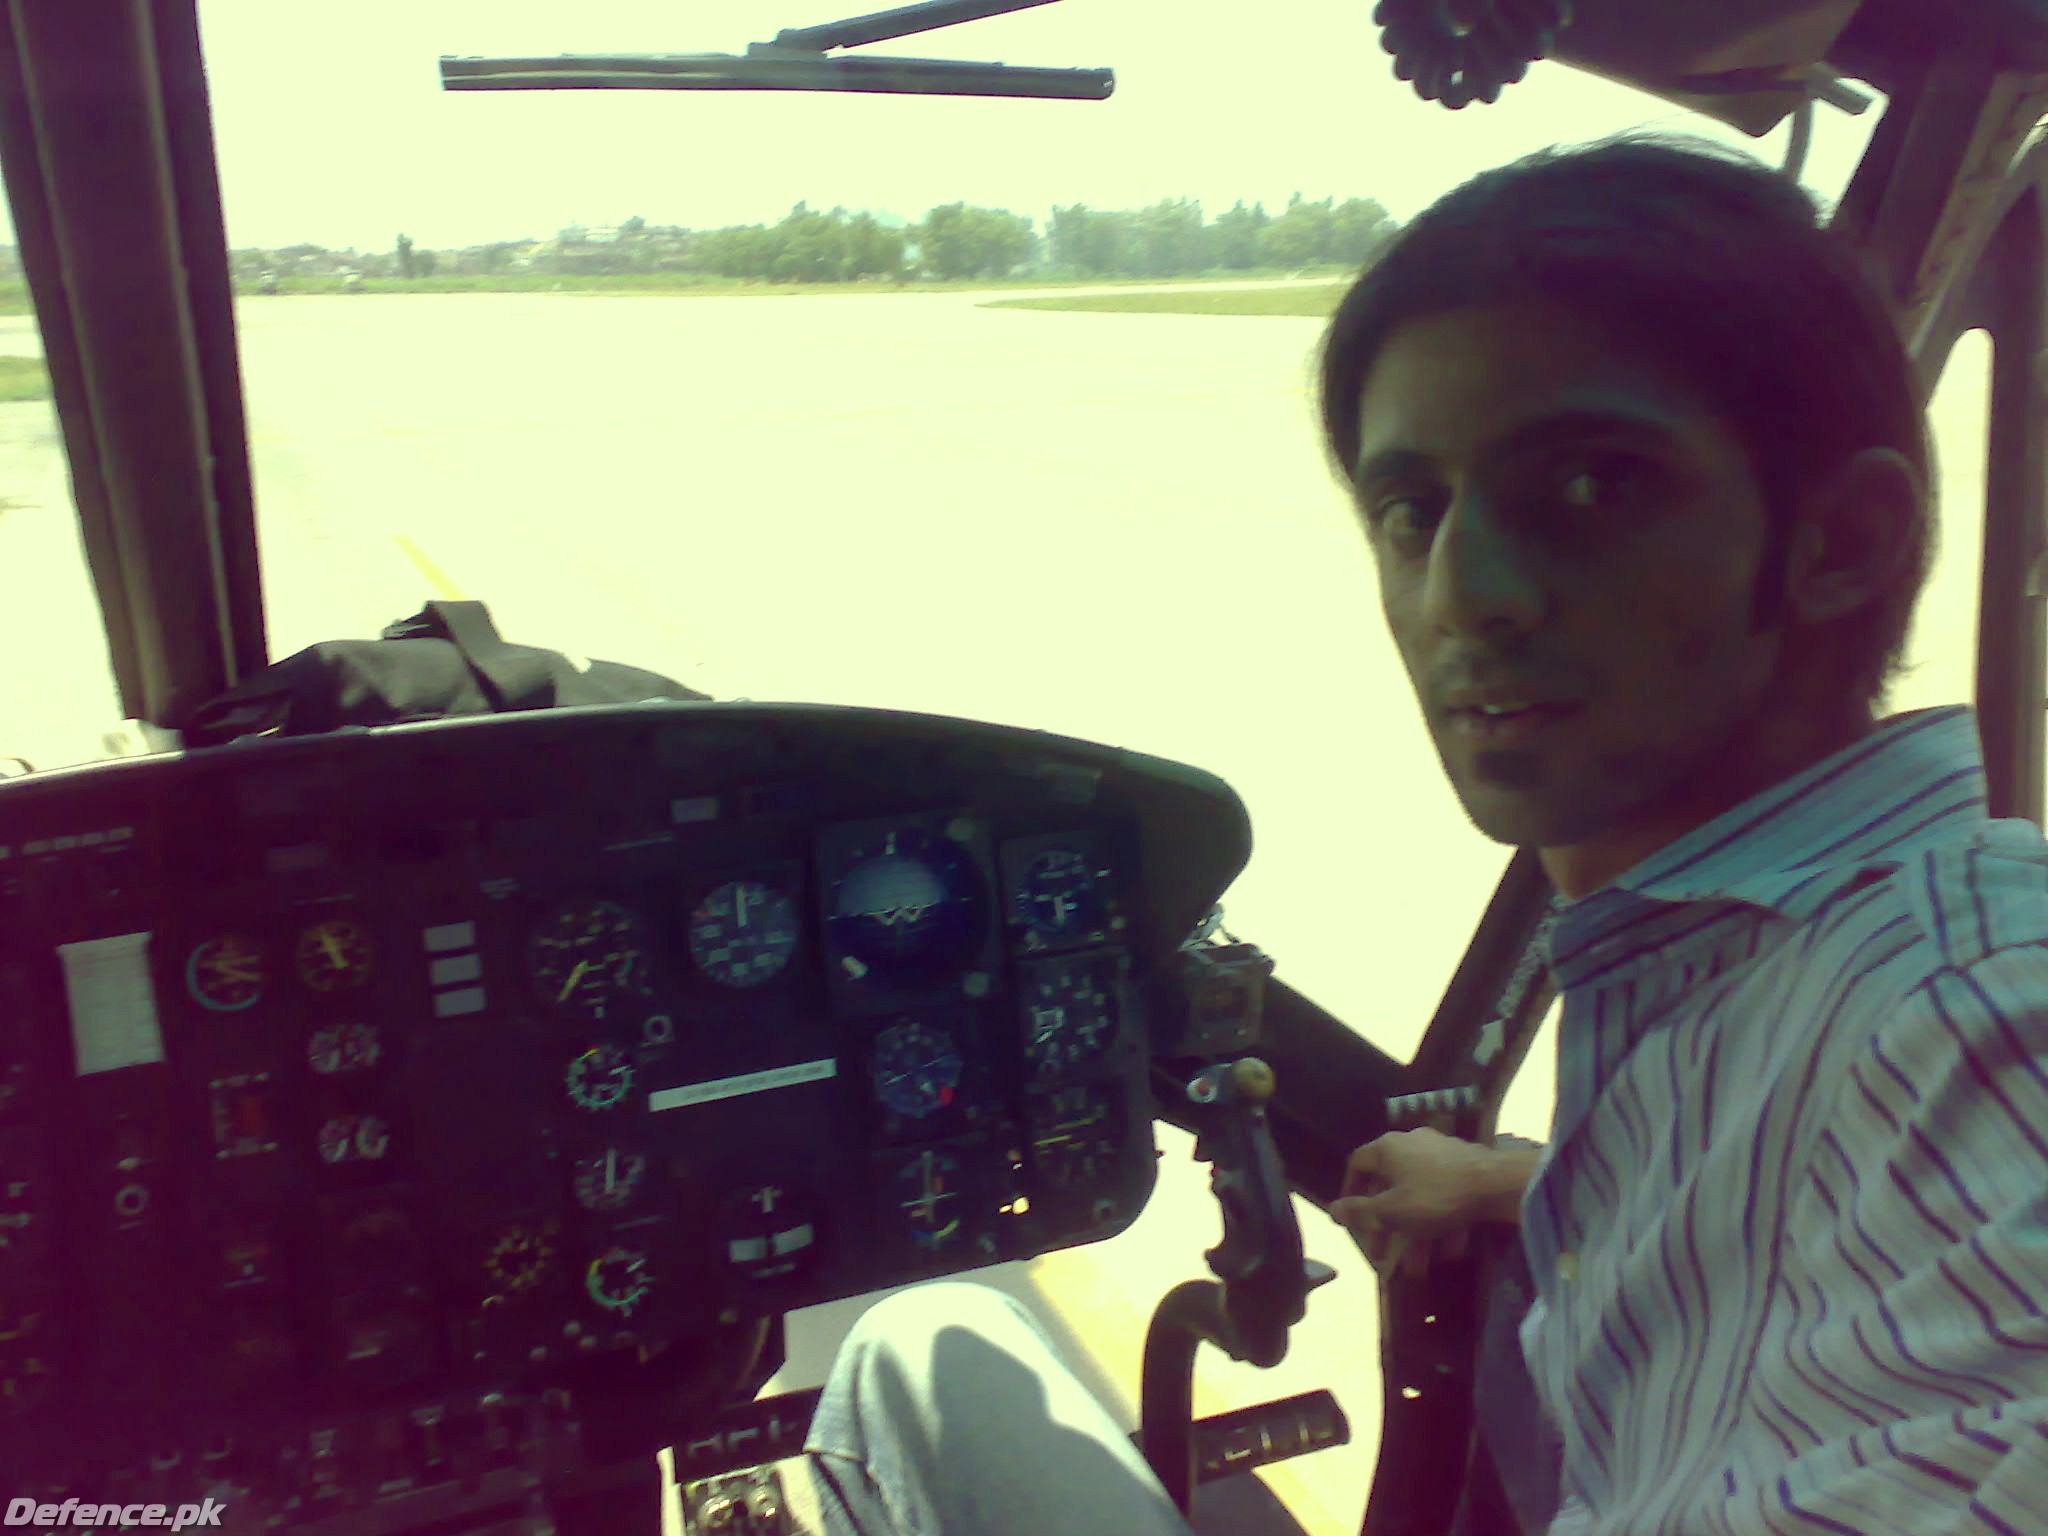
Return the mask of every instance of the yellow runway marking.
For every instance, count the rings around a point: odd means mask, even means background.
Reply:
[[[433,561],[410,539],[403,535],[394,535],[395,541],[402,551],[425,578],[436,595],[443,600],[457,601],[463,599],[463,593],[437,564]]]

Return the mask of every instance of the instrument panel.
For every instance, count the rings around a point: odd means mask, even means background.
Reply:
[[[1153,1187],[1147,979],[1241,868],[1250,846],[1241,803],[1198,770],[1034,732],[876,710],[669,702],[421,724],[108,764],[9,782],[0,794],[0,1460],[21,1471],[104,1464],[137,1448],[298,1443],[326,1422],[382,1412],[415,1447],[421,1426],[550,1393],[600,1361],[629,1373],[715,1332],[839,1297],[1114,1236],[1136,1217]]]

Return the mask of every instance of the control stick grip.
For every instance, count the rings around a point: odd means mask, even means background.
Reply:
[[[1225,1285],[1223,1309],[1236,1338],[1220,1341],[1235,1358],[1269,1367],[1284,1356],[1287,1330],[1305,1314],[1307,1291],[1320,1281],[1305,1266],[1301,1236],[1283,1166],[1263,1109],[1278,1087],[1271,1066],[1254,1056],[1207,1067],[1189,1082],[1187,1092],[1200,1128],[1194,1156],[1212,1163],[1211,1187],[1218,1199],[1223,1221],[1223,1240],[1204,1254],[1211,1270]]]

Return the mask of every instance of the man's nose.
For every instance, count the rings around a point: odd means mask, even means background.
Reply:
[[[1448,509],[1431,547],[1425,585],[1425,611],[1431,626],[1441,632],[1474,635],[1526,631],[1541,621],[1545,594],[1536,565],[1537,552],[1505,522],[1485,497],[1467,492]]]

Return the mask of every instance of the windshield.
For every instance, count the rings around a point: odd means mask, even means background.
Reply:
[[[290,14],[246,0],[201,5],[233,247],[273,650],[375,631],[434,594],[486,599],[507,637],[659,669],[716,695],[875,704],[1042,727],[1199,763],[1227,777],[1251,806],[1259,852],[1229,901],[1230,926],[1271,946],[1290,980],[1406,1056],[1504,858],[1467,826],[1443,782],[1377,615],[1368,556],[1324,463],[1312,421],[1311,355],[1340,279],[1379,218],[1404,219],[1471,172],[1547,144],[1651,122],[1750,143],[1631,90],[1546,66],[1491,107],[1449,114],[1392,80],[1363,8],[1330,2],[1291,12],[1288,33],[1230,43],[1165,4],[1056,5],[869,47],[865,52],[1117,69],[1117,93],[1104,103],[734,92],[442,92],[438,56],[727,51],[841,14],[767,3],[363,6],[309,54]],[[918,279],[972,271],[975,241],[996,241],[979,286],[1206,275],[1299,283],[1249,315],[1004,309]],[[888,280],[789,288],[826,270],[803,259],[861,217]],[[1826,113],[1806,173],[1824,197],[1838,195],[1875,120]],[[750,268],[739,229],[783,246]],[[1399,931],[1399,970],[1361,962]],[[1753,148],[1781,158],[1783,132]]]
[[[1039,727],[1196,763],[1225,777],[1250,806],[1258,851],[1228,899],[1228,927],[1274,954],[1282,977],[1406,1060],[1506,860],[1468,825],[1444,781],[1378,612],[1370,560],[1314,428],[1312,355],[1342,281],[1386,230],[1468,175],[1543,146],[1655,123],[1783,158],[1785,132],[1754,142],[1625,88],[1545,65],[1493,105],[1450,114],[1393,80],[1363,4],[1314,0],[1222,29],[1162,0],[1058,5],[872,47],[865,52],[1117,70],[1106,103],[692,92],[444,93],[440,55],[728,52],[843,12],[770,3],[363,4],[328,14],[311,46],[301,11],[250,0],[201,3],[234,273],[272,652],[376,632],[435,596],[485,599],[506,638],[656,669],[717,696],[878,705]],[[17,586],[0,612],[12,653],[10,751],[56,763],[98,756],[115,708],[29,315],[8,268],[0,372],[0,566]],[[1964,349],[1934,413],[1951,528],[1900,706],[1969,696],[1982,458],[1983,351]],[[1354,1529],[1371,1463],[1319,1456],[1278,1469],[1315,1531]],[[1804,177],[1827,200],[1839,196],[1878,117],[1822,112]],[[1551,1047],[1545,1036],[1516,1085],[1502,1128],[1548,1133]],[[1371,1343],[1352,1332],[1340,1363],[1369,1380]],[[1157,1219],[1214,1221],[1199,1189]],[[1136,1345],[1103,1378],[1129,1394]],[[1196,1260],[1184,1242],[1170,1252],[1171,1283]],[[1117,1248],[1158,1241],[1151,1214]],[[1270,1376],[1232,1400],[1276,1396]]]

